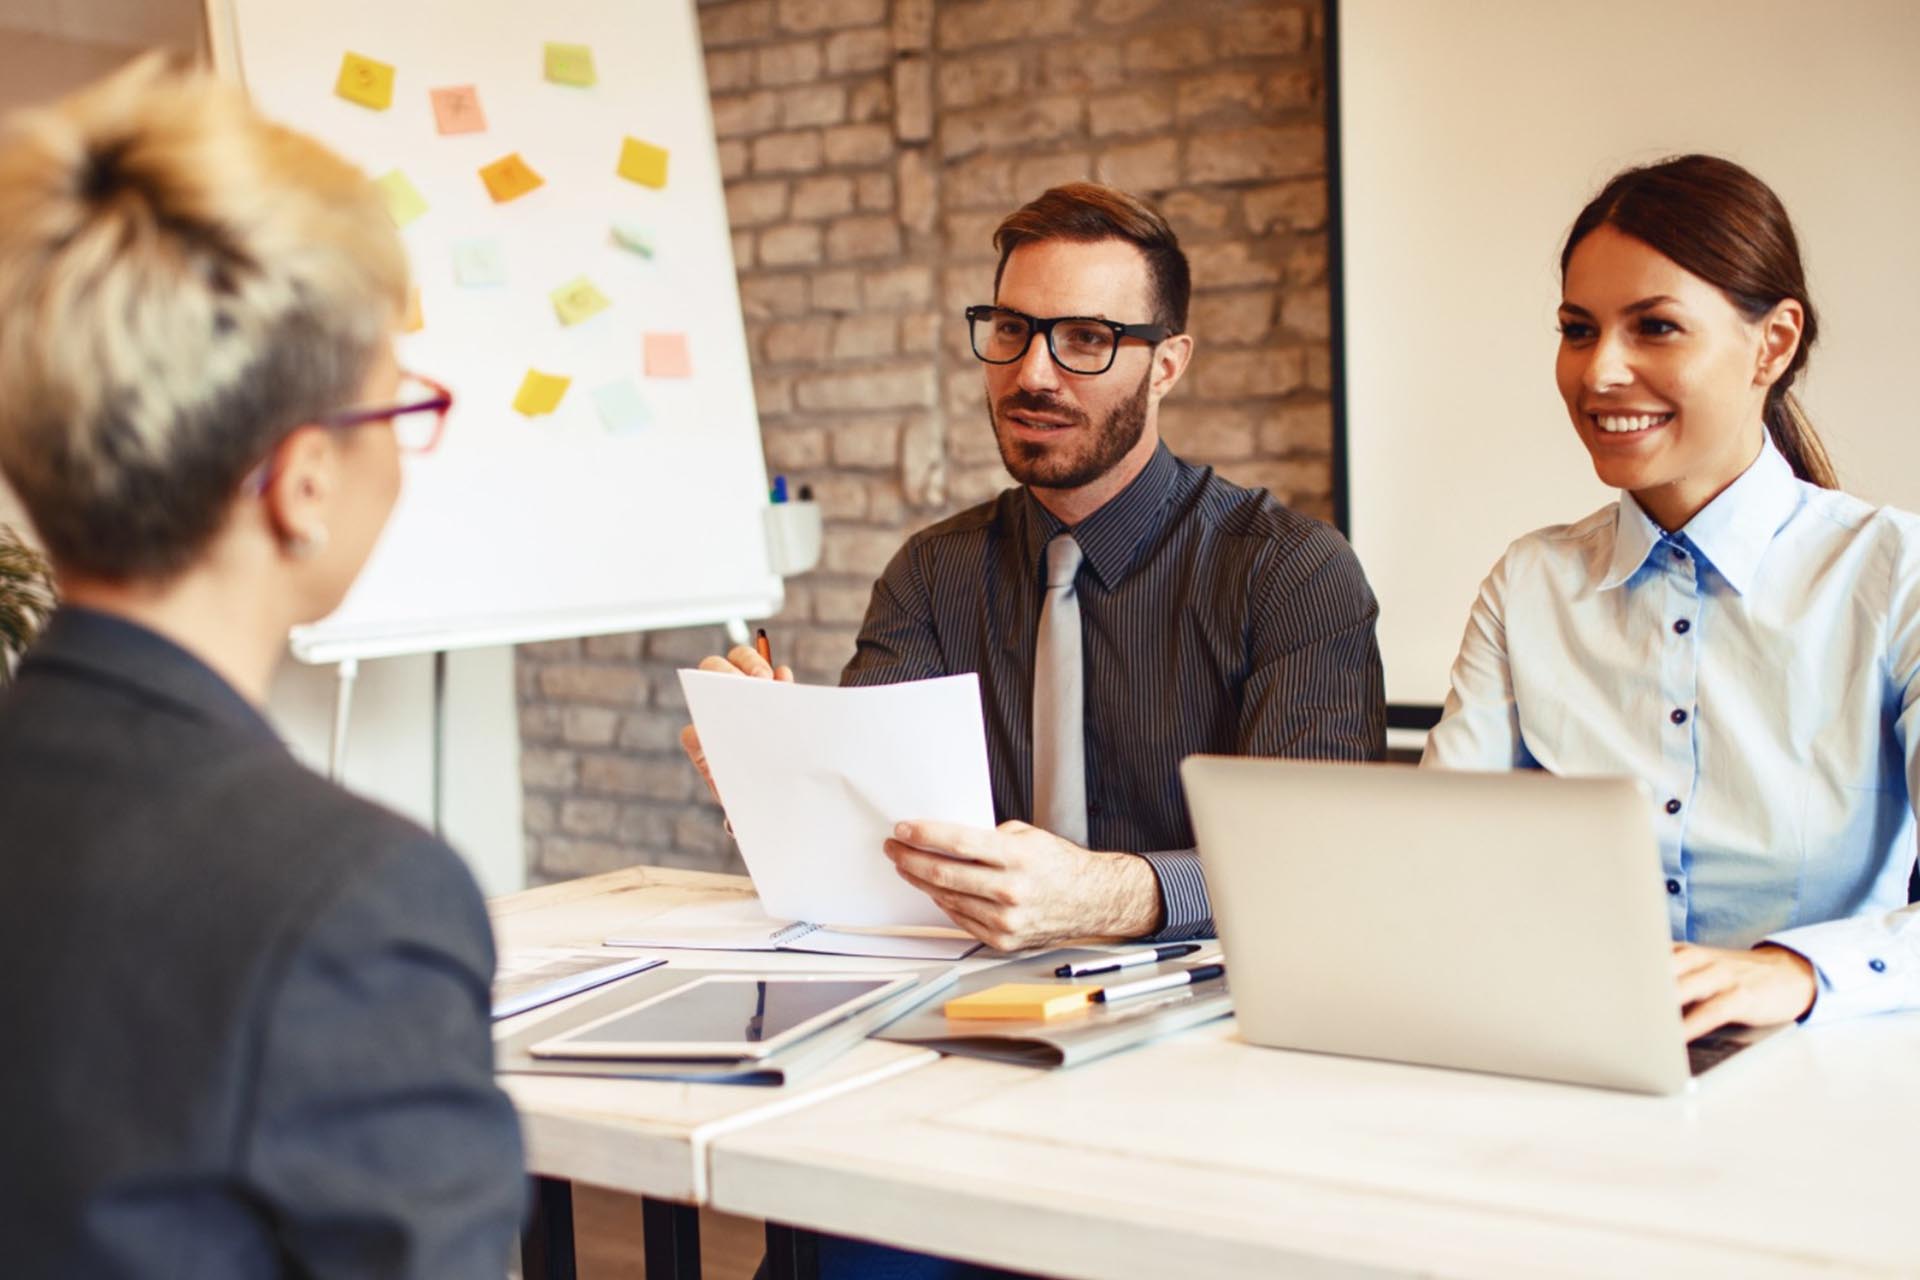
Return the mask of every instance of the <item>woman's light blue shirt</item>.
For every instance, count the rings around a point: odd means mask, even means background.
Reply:
[[[1769,439],[1747,471],[1675,535],[1661,529],[1629,494],[1576,524],[1541,529],[1513,543],[1482,585],[1454,668],[1444,717],[1429,738],[1423,764],[1458,769],[1538,768],[1564,775],[1629,775],[1643,780],[1652,793],[1673,937],[1728,948],[1768,940],[1798,951],[1815,965],[1820,985],[1811,1019],[1920,1006],[1920,910],[1905,906],[1915,851],[1914,797],[1920,783],[1920,518],[1801,482]]]

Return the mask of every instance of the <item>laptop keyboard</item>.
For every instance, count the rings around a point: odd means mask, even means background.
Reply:
[[[1709,1035],[1687,1044],[1691,1073],[1697,1076],[1750,1046],[1750,1042],[1730,1037]]]

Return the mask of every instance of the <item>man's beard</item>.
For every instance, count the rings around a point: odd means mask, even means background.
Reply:
[[[1001,398],[997,408],[989,401],[990,421],[1006,470],[1023,485],[1051,489],[1075,489],[1097,481],[1121,461],[1141,439],[1146,421],[1151,369],[1147,369],[1134,393],[1107,414],[1088,438],[1080,434],[1089,422],[1087,415],[1065,401],[1018,389]],[[1000,415],[1020,410],[1072,418],[1074,425],[1060,429],[1063,436],[1078,435],[1081,448],[1071,449],[1064,439],[1056,444],[1015,439],[999,430]]]

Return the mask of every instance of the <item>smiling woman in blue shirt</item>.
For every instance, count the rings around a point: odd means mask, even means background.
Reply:
[[[1678,982],[1689,1039],[1730,1023],[1759,1026],[1920,1006],[1920,910],[1906,906],[1915,846],[1913,795],[1920,764],[1920,518],[1840,493],[1823,447],[1790,392],[1818,332],[1794,233],[1778,197],[1752,173],[1724,159],[1691,154],[1618,174],[1579,215],[1563,251],[1557,381],[1577,437],[1620,500],[1574,523],[1538,530],[1514,542],[1481,585],[1425,765],[1636,776],[1648,784],[1656,812]]]

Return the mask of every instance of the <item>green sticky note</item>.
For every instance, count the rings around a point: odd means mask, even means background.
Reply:
[[[609,431],[617,433],[636,430],[649,425],[652,419],[651,410],[639,389],[632,379],[622,379],[595,389],[593,396],[598,414]]]
[[[650,228],[638,219],[615,219],[612,225],[612,235],[618,245],[644,258],[652,259],[655,255],[656,249],[654,237]]]
[[[586,277],[581,276],[552,291],[550,296],[557,315],[563,325],[572,326],[588,319],[611,306],[610,300]]]
[[[544,45],[545,78],[554,83],[580,87],[591,87],[597,83],[592,50],[586,45],[549,42]]]
[[[505,256],[499,242],[491,240],[466,240],[456,242],[452,247],[455,278],[462,287],[473,288],[506,285],[507,277]]]
[[[424,198],[405,175],[400,170],[394,170],[376,179],[376,184],[381,190],[385,198],[388,211],[396,226],[403,228],[425,213],[429,207]]]

